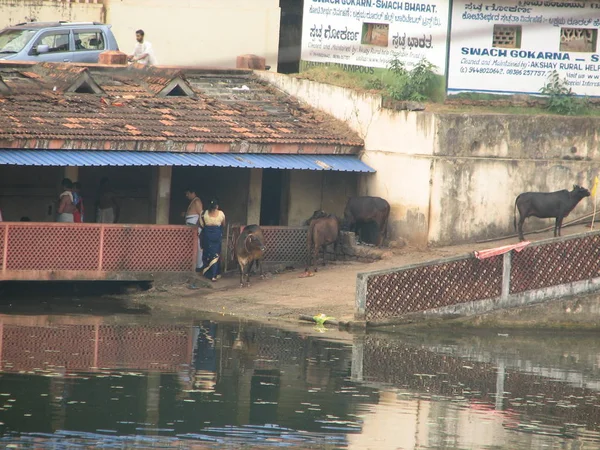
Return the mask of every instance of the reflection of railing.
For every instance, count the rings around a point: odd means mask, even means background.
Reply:
[[[482,362],[467,358],[450,356],[425,349],[420,346],[408,345],[401,341],[382,339],[373,335],[355,340],[353,352],[353,378],[375,383],[395,386],[414,393],[425,393],[429,396],[440,396],[469,401],[473,405],[488,405],[489,409],[503,410],[514,413],[521,413],[543,424],[563,425],[569,423],[585,424],[590,429],[596,430],[600,419],[600,410],[596,403],[598,392],[588,387],[586,382],[579,386],[559,380],[549,378],[534,371],[506,368],[502,360],[495,362]],[[573,371],[581,377],[581,373]]]
[[[186,326],[112,326],[96,324],[44,326],[27,326],[0,322],[0,370],[10,372],[52,369],[56,371],[78,372],[96,369],[125,369],[154,370],[164,372],[177,372],[191,363],[192,329]]]
[[[32,280],[61,279],[140,279],[139,274],[150,274],[164,272],[188,272],[193,270],[196,251],[196,239],[193,227],[180,226],[53,223],[17,223],[2,222],[0,226],[0,280],[28,279]]]
[[[593,232],[533,243],[517,252],[510,252],[480,260],[471,255],[467,255],[388,270],[358,274],[357,286],[356,314],[359,319],[376,320],[422,311],[433,311],[443,313],[475,314],[505,307],[522,306],[547,299],[593,291],[600,287],[600,232]]]
[[[265,240],[266,253],[264,259],[265,266],[284,266],[288,265],[295,266],[306,264],[308,254],[307,245],[307,227],[262,226],[261,227]],[[227,234],[227,254],[225,257],[225,266],[226,270],[232,270],[237,269],[237,262],[235,258],[235,243],[243,228],[238,225],[233,225],[229,227]]]

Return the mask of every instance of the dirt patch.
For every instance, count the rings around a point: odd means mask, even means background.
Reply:
[[[467,244],[458,246],[422,249],[411,247],[393,250],[389,258],[372,263],[345,262],[331,263],[321,268],[311,277],[303,276],[303,270],[297,270],[268,274],[266,279],[262,280],[255,276],[251,278],[252,285],[248,288],[240,288],[238,273],[228,274],[215,283],[211,283],[199,276],[191,276],[187,283],[182,283],[164,288],[157,287],[148,292],[132,295],[133,300],[145,303],[155,308],[178,308],[213,312],[250,318],[296,319],[299,314],[313,315],[323,313],[341,320],[348,320],[353,317],[355,296],[356,276],[361,272],[392,268],[466,253],[509,243],[515,239],[487,244]],[[545,235],[537,235],[536,239],[548,237]]]
[[[356,277],[358,273],[391,268],[469,253],[474,251],[492,248],[517,242],[514,238],[482,244],[469,244],[447,247],[437,247],[421,249],[412,247],[391,250],[389,258],[372,263],[346,262],[331,263],[324,267],[320,267],[314,276],[305,277],[302,269],[269,274],[263,281],[257,275],[251,276],[251,287],[240,289],[238,272],[227,274],[214,284],[196,275],[190,276],[187,282],[165,287],[156,287],[149,291],[132,295],[127,298],[133,302],[144,304],[155,310],[167,310],[173,312],[208,312],[228,316],[261,321],[276,322],[298,321],[299,314],[312,316],[323,313],[342,321],[352,320],[354,315]],[[563,230],[563,235],[580,233],[588,229],[583,226],[574,226]],[[551,237],[550,233],[527,236],[530,240],[534,241]]]

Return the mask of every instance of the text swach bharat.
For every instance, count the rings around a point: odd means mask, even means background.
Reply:
[[[499,58],[509,58],[532,59],[571,61],[570,53],[560,52],[534,51],[530,50],[512,50],[497,48],[483,48],[461,47],[461,55],[480,56],[487,56]],[[600,54],[592,54],[590,58],[592,62],[600,62]]]
[[[394,0],[312,0],[313,3],[323,3],[335,5],[366,7],[373,7],[380,9],[389,9],[398,10],[427,13],[437,13],[437,5],[425,3],[417,3]]]

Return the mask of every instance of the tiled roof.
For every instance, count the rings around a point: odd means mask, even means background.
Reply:
[[[39,64],[28,67],[0,67],[0,148],[59,148],[202,152],[224,152],[231,151],[297,153],[354,153],[364,142],[343,123],[304,105],[260,80],[248,71],[205,72],[155,68],[149,70],[115,67],[85,67],[63,64]]]

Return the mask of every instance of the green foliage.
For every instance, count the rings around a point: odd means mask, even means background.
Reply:
[[[372,91],[396,100],[424,101],[443,102],[446,96],[445,87],[445,78],[434,73],[435,66],[423,58],[411,71],[407,70],[405,64],[396,56],[388,65],[386,69],[374,68],[371,73],[344,71],[342,67],[325,65],[312,67],[295,76],[299,78],[303,78],[344,87],[360,91]]]
[[[588,105],[587,99],[583,99],[576,96],[570,87],[566,78],[562,79],[557,71],[553,70],[549,75],[546,83],[539,91],[547,97],[547,109],[554,113],[562,115],[577,115],[583,113]]]
[[[390,61],[389,70],[393,75],[393,79],[388,87],[388,95],[395,100],[406,101],[424,101],[432,99],[437,77],[434,71],[435,66],[424,58],[418,62],[411,71],[406,70],[404,63],[396,57]]]

